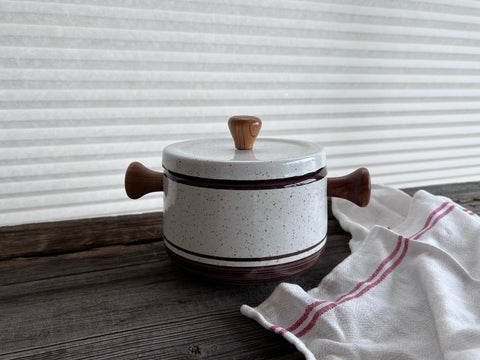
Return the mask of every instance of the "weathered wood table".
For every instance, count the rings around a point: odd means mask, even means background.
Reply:
[[[278,335],[268,332],[253,321],[242,316],[238,310],[242,304],[257,305],[267,297],[278,283],[242,286],[213,283],[193,278],[179,270],[167,257],[162,240],[161,213],[146,214],[6,227],[0,228],[0,359],[240,359],[303,359],[302,355]],[[330,213],[327,249],[319,263],[306,273],[288,280],[308,289],[314,287],[336,265],[349,255],[348,241],[350,235],[342,231]],[[476,213],[480,213],[480,182],[426,187],[431,193],[445,195]],[[407,189],[412,195],[416,189]]]

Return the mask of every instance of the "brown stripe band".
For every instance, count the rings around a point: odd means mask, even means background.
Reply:
[[[326,241],[326,235],[322,240],[316,244],[305,249],[290,253],[286,254],[273,256],[269,257],[247,258],[238,258],[222,257],[197,253],[180,247],[174,244],[170,241],[164,236],[163,238],[165,242],[166,242],[171,246],[185,253],[198,257],[222,261],[241,262],[266,261],[286,258],[298,255],[309,251],[319,246]]]
[[[284,264],[266,266],[248,267],[239,267],[211,265],[190,260],[175,253],[167,247],[166,250],[170,257],[184,270],[190,274],[215,281],[219,281],[236,284],[255,284],[285,279],[303,272],[315,265],[326,248],[324,246],[318,251],[302,259]]]
[[[234,180],[212,179],[194,177],[171,172],[164,168],[164,174],[167,178],[179,183],[192,186],[217,189],[240,190],[259,190],[278,189],[301,186],[309,184],[323,179],[327,174],[326,168],[323,168],[315,172],[300,176],[281,179],[265,180]]]

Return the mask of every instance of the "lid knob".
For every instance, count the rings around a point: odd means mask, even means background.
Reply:
[[[240,115],[236,115],[238,116],[233,116],[228,120],[228,124],[230,131],[235,143],[235,147],[239,150],[251,150],[257,136],[260,131],[262,123],[260,119],[254,116]]]

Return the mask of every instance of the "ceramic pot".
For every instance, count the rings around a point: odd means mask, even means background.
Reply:
[[[248,283],[278,280],[303,272],[317,262],[325,247],[327,230],[327,196],[336,196],[348,199],[362,207],[368,203],[370,195],[370,180],[368,171],[362,168],[344,177],[327,179],[325,150],[316,143],[284,139],[260,138],[253,144],[262,124],[258,118],[249,116],[234,116],[228,122],[234,141],[230,138],[193,140],[171,144],[164,149],[162,158],[163,172],[149,170],[139,163],[132,163],[126,171],[125,186],[129,198],[138,198],[151,191],[164,191],[164,241],[169,255],[184,268],[192,273],[236,283]]]

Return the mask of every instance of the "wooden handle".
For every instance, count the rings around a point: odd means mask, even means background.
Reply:
[[[256,117],[252,116],[246,116],[239,115],[233,116],[228,120],[228,125],[231,133],[234,140],[235,146],[238,150],[251,150],[257,136],[260,131],[262,123],[260,119]]]
[[[327,180],[327,196],[332,197],[339,197],[350,201],[361,207],[364,207],[368,205],[370,198],[371,188],[369,171],[365,168],[360,168],[355,171],[343,177],[329,178]]]
[[[163,191],[163,173],[149,169],[139,162],[133,162],[128,166],[125,176],[125,189],[128,196],[133,199],[137,199],[150,192]]]

